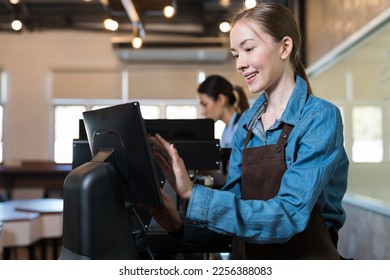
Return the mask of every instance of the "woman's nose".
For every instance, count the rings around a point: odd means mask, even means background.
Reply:
[[[248,67],[248,63],[246,61],[243,57],[238,57],[236,60],[236,67],[237,71],[242,71],[242,70],[247,68]]]

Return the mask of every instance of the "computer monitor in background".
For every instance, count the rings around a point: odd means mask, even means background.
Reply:
[[[88,141],[89,140],[77,139],[73,139],[73,147],[72,151],[73,153],[71,167],[72,165],[72,170],[91,160],[92,156]]]
[[[214,140],[214,121],[211,119],[145,119],[145,123],[147,132],[152,135],[158,133],[167,140]]]
[[[91,150],[90,149],[83,119],[79,119],[78,125],[79,129],[79,135],[77,139],[73,139],[72,143],[73,147],[72,152],[73,152],[72,156],[72,160],[71,167],[72,165],[72,170],[85,163],[90,161],[92,158]]]
[[[221,159],[221,155],[219,151],[219,140],[214,138],[214,121],[211,119],[144,119],[145,125],[148,134],[153,135],[157,133],[167,140],[173,143],[177,146],[180,155],[183,159],[186,165],[189,170],[209,169],[218,169],[218,163]],[[73,147],[72,170],[86,162],[90,161],[92,157],[87,137],[84,120],[79,120],[79,138],[73,140]],[[157,172],[160,181],[165,179],[157,165]]]
[[[220,163],[221,157],[219,140],[214,138],[214,121],[211,119],[145,119],[146,130],[150,135],[159,134],[168,141],[175,144],[180,156],[183,160],[188,171],[189,170],[216,170],[220,168]]]
[[[79,119],[79,138],[77,139],[82,140],[88,140],[86,130],[85,128],[84,121],[83,119]]]

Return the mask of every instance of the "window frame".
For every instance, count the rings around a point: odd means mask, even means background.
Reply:
[[[198,100],[194,99],[166,99],[162,100],[158,99],[127,100],[111,99],[59,99],[53,99],[52,106],[52,126],[51,145],[52,157],[55,162],[56,160],[56,149],[55,144],[56,134],[55,106],[85,106],[86,110],[92,110],[94,106],[112,106],[125,103],[137,101],[143,106],[158,106],[160,109],[160,114],[159,118],[163,119],[166,118],[166,108],[169,106],[196,106],[197,118],[202,118],[200,115],[201,109]],[[60,163],[65,163],[63,162],[57,162]]]

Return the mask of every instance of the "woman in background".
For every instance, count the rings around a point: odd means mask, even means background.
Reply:
[[[199,85],[197,90],[202,108],[202,114],[207,118],[213,119],[215,121],[221,120],[226,124],[221,139],[221,148],[231,148],[234,133],[237,128],[238,121],[241,115],[249,106],[246,94],[240,86],[234,86],[227,80],[221,76],[217,75],[210,75]]]

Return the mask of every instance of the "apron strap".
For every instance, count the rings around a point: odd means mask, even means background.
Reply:
[[[290,134],[294,126],[291,125],[286,123],[282,123],[283,127],[283,128],[278,140],[278,144],[285,145],[287,144],[287,141]],[[252,130],[251,129],[247,132],[245,140],[245,146],[246,148],[253,134]]]

